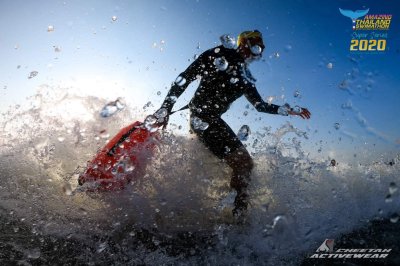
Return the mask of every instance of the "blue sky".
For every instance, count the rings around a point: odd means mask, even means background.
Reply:
[[[37,87],[42,84],[63,88],[76,87],[81,92],[98,95],[111,100],[123,95],[131,105],[142,107],[150,100],[154,105],[152,111],[159,107],[171,83],[193,60],[193,56],[219,44],[219,36],[228,33],[235,36],[244,30],[257,29],[263,32],[267,48],[264,54],[264,60],[253,64],[250,69],[258,80],[257,87],[262,97],[275,96],[277,104],[290,103],[308,107],[313,115],[310,121],[257,113],[246,109],[247,102],[244,98],[236,101],[224,117],[235,131],[243,124],[247,124],[255,131],[264,126],[270,126],[274,129],[289,121],[297,127],[308,132],[310,139],[301,141],[307,151],[325,158],[339,156],[350,159],[354,154],[377,157],[382,153],[399,153],[400,125],[398,100],[400,96],[398,62],[400,62],[398,18],[400,3],[395,1],[323,1],[256,1],[202,1],[21,1],[3,0],[0,4],[0,55],[3,61],[0,67],[0,110],[4,111],[8,105],[23,103],[26,97],[34,94]],[[351,20],[341,15],[338,8],[355,10],[370,8],[369,14],[392,14],[393,18],[388,39],[388,50],[381,54],[351,54],[349,48],[351,29]],[[177,103],[177,107],[186,104],[194,90],[192,85]],[[348,89],[340,89],[339,85],[347,79]],[[38,75],[31,79],[27,78],[31,71],[38,71]],[[171,121],[186,124],[178,116]],[[302,98],[294,98],[294,92],[298,90]],[[49,25],[55,26],[53,32],[47,31]],[[329,62],[333,64],[332,70],[326,67]],[[334,127],[335,123],[341,124],[337,131]],[[279,53],[279,58],[273,57],[273,53]],[[249,115],[242,115],[247,110]]]

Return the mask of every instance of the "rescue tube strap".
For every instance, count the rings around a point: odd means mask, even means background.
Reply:
[[[112,156],[114,155],[115,151],[119,145],[125,141],[134,131],[143,126],[143,123],[140,123],[142,124],[133,127],[126,133],[123,135],[121,137],[118,141],[107,153],[107,155],[111,157]]]

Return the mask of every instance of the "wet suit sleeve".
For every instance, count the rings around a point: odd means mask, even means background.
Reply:
[[[205,53],[201,54],[186,70],[179,75],[173,84],[164,101],[161,108],[166,108],[169,114],[171,112],[173,107],[178,97],[181,95],[191,82],[192,82],[198,77],[196,76],[201,76],[202,72],[202,66],[206,57]]]
[[[264,101],[263,100],[256,89],[255,85],[251,83],[247,83],[246,85],[246,89],[245,96],[250,103],[255,107],[257,111],[267,113],[274,114],[278,114],[279,105],[271,104],[268,103]]]

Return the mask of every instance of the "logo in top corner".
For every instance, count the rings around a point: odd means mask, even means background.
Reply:
[[[350,18],[352,21],[352,30],[350,48],[349,46],[351,52],[362,53],[368,53],[372,54],[381,53],[386,51],[389,32],[390,27],[392,19],[392,14],[369,14],[370,9],[369,8],[357,10],[355,11],[339,8],[340,13],[344,16]]]
[[[350,10],[346,10],[339,8],[340,13],[344,16],[349,17],[353,22],[354,24],[357,19],[366,15],[369,11],[369,9],[363,10],[358,10],[354,11]]]
[[[320,246],[316,251],[317,252],[332,252],[334,251],[333,246],[334,248],[334,239],[326,239]]]

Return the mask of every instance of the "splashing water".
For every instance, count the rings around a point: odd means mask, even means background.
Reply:
[[[221,42],[224,47],[230,49],[235,49],[236,47],[236,42],[235,38],[230,36],[231,35],[225,34],[221,36],[220,39]]]
[[[175,84],[179,86],[182,86],[186,84],[186,79],[184,77],[180,76],[178,76],[175,81]]]
[[[28,79],[31,79],[37,76],[38,75],[38,71],[31,71],[28,77]]]
[[[105,99],[74,95],[67,90],[45,87],[19,108],[13,107],[0,117],[0,218],[5,227],[0,227],[1,233],[11,237],[0,239],[0,244],[9,248],[1,253],[16,259],[22,264],[46,264],[51,259],[57,258],[71,264],[163,264],[286,265],[290,262],[296,266],[305,252],[316,249],[326,237],[334,238],[355,228],[363,226],[363,222],[376,216],[385,217],[392,215],[392,222],[398,223],[399,204],[397,186],[399,179],[399,163],[389,166],[383,163],[352,167],[342,162],[334,167],[329,167],[329,162],[311,160],[302,149],[300,140],[306,139],[308,134],[287,123],[274,132],[268,128],[251,134],[257,140],[251,149],[255,166],[249,189],[252,204],[248,216],[248,225],[240,226],[232,223],[230,203],[222,204],[230,195],[229,182],[231,170],[222,162],[214,158],[199,140],[164,132],[156,143],[157,152],[141,176],[121,192],[97,194],[76,191],[78,175],[100,147],[105,145],[107,138],[95,138],[105,129],[111,136],[134,119],[141,120],[145,117],[141,110],[126,106],[117,119],[107,120],[97,115]],[[390,192],[392,202],[385,202],[385,195]]]
[[[102,109],[100,113],[101,116],[104,117],[109,117],[113,115],[119,111],[123,110],[125,108],[125,104],[120,97],[117,100],[107,103]]]
[[[158,120],[157,117],[153,115],[150,115],[145,118],[144,125],[147,130],[151,132],[156,132],[158,128],[157,123]]]
[[[227,70],[228,66],[229,65],[227,60],[225,58],[221,57],[222,58],[217,58],[214,60],[214,64],[219,71],[223,71]]]
[[[191,120],[192,125],[194,129],[198,129],[203,131],[207,129],[209,126],[210,125],[206,122],[205,122],[199,118],[197,117],[193,117]]]
[[[244,141],[246,141],[247,140],[250,133],[250,129],[248,125],[243,125],[239,130],[237,135],[239,139],[239,140]]]

